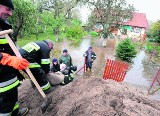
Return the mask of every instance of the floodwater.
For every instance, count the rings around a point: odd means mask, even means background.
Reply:
[[[97,55],[97,59],[94,61],[93,66],[92,75],[99,78],[103,76],[103,74],[107,58],[114,59],[115,59],[115,49],[116,41],[112,39],[108,40],[107,41],[107,47],[102,47],[102,39],[83,39],[81,43],[77,46],[72,46],[70,41],[64,40],[63,42],[59,43],[56,44],[55,47],[56,50],[59,50],[59,54],[55,55],[57,58],[60,57],[61,53],[62,53],[63,49],[67,49],[73,60],[73,64],[79,67],[77,68],[79,69],[83,69],[77,74],[82,75],[83,73],[84,59],[83,54],[88,48],[88,47],[92,46],[93,48],[93,50],[96,54]],[[147,90],[148,90],[157,71],[157,67],[155,67],[155,65],[150,64],[148,59],[149,59],[148,53],[147,55],[144,50],[141,50],[133,60],[133,62],[128,71],[124,80],[124,82],[125,82],[136,85],[141,86]],[[151,96],[151,98],[160,100],[160,94],[159,92],[155,92],[157,93],[153,96]],[[92,45],[91,44],[94,40],[94,44]],[[156,85],[155,89],[157,87]]]
[[[145,53],[144,51],[140,51],[137,55],[133,60],[133,63],[130,69],[127,73],[124,81],[129,83],[136,84],[144,86],[148,86],[150,84],[146,77],[148,75],[144,75],[145,70],[144,69],[142,62],[145,57]]]
[[[124,82],[130,83],[136,85],[137,85],[143,88],[147,91],[148,91],[152,83],[154,78],[155,78],[155,76],[158,71],[158,67],[159,66],[155,65],[160,63],[158,61],[154,63],[150,60],[150,56],[146,53],[145,52],[144,50],[141,50],[133,60],[133,64],[131,66],[130,70],[127,72]],[[157,92],[152,96],[150,96],[151,98],[156,100],[160,100],[160,93],[159,91]],[[157,88],[159,88],[157,81],[154,84],[152,89],[150,90],[152,91],[156,89]]]

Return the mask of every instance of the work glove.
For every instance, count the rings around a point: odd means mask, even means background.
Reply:
[[[1,53],[3,56],[0,62],[0,64],[5,65],[11,66],[16,69],[21,70],[25,69],[29,66],[29,62],[25,59],[18,57],[14,56],[10,56],[10,55],[5,53]]]

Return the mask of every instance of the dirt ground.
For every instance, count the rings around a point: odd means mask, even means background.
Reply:
[[[104,80],[100,78],[86,78],[88,79],[80,78],[75,78],[74,81],[69,84],[65,86],[58,86],[55,91],[54,91],[46,96],[52,96],[52,103],[44,114],[41,113],[40,107],[43,101],[42,97],[40,95],[37,90],[32,88],[29,81],[27,80],[23,81],[21,86],[19,88],[19,99],[21,103],[21,107],[28,106],[30,109],[30,113],[26,116],[82,116],[159,116],[160,112],[160,102],[149,99],[147,95],[146,96],[146,92],[125,83],[118,83],[112,80]]]

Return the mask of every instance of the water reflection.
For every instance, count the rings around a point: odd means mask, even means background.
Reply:
[[[137,56],[137,58],[136,56],[133,60],[133,63],[131,67],[132,67],[127,73],[124,81],[129,83],[141,85],[146,86],[150,85],[149,84],[148,80],[145,78],[143,74],[144,70],[143,66],[142,61],[145,57],[145,53],[144,51],[140,51]]]

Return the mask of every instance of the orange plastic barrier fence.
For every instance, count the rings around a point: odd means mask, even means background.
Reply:
[[[123,81],[127,71],[129,67],[129,65],[125,63],[121,62],[108,59],[107,58],[106,66],[104,72],[103,79],[112,79],[118,82],[122,82]]]

